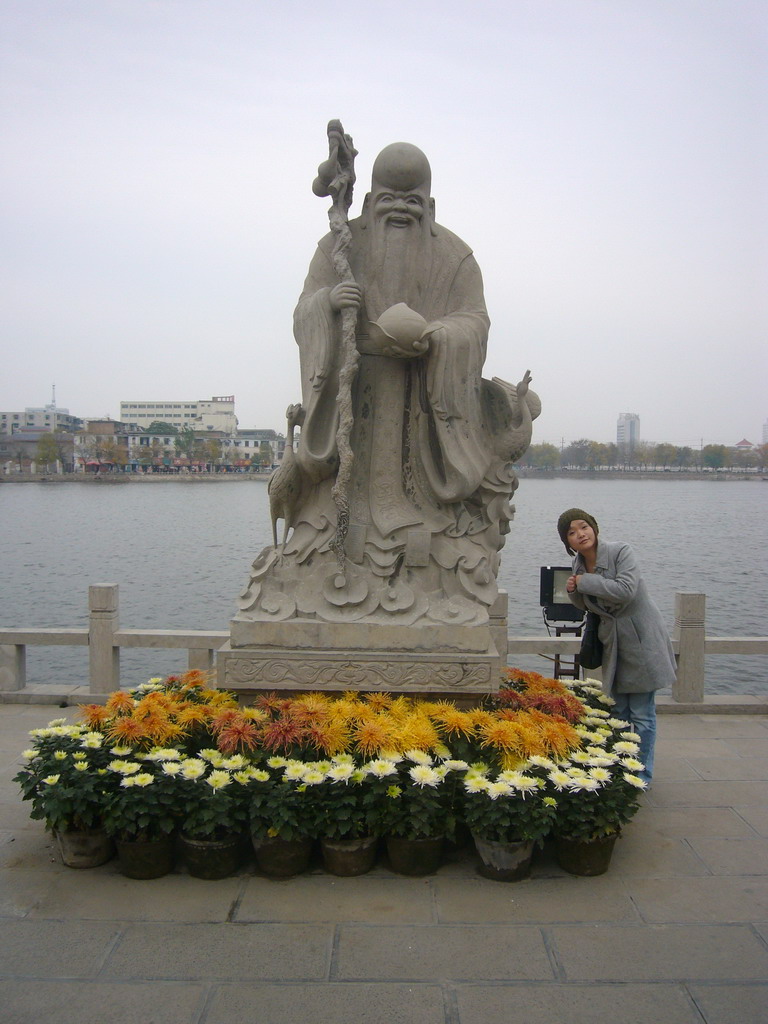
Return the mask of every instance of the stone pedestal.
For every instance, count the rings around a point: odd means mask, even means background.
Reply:
[[[281,622],[257,622],[233,619],[229,643],[217,651],[218,685],[248,700],[252,694],[265,691],[348,690],[376,691],[458,698],[497,691],[502,670],[506,667],[507,594],[501,593],[494,606],[487,625],[467,627],[432,624],[404,627],[372,622],[334,624],[310,619],[292,619]]]

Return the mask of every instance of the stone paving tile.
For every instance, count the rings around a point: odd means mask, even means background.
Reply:
[[[252,1020],[257,1024],[297,1024],[302,1021],[317,1024],[445,1024],[444,994],[439,985],[364,983],[340,983],[289,985],[269,985],[242,983],[237,985],[222,985],[216,989],[205,1018],[206,1024],[235,1024]]]
[[[768,739],[768,726],[764,715],[708,715],[685,714],[681,715],[660,716],[658,722],[658,735],[663,739],[669,738],[672,743],[684,738],[709,738],[728,741],[741,738]]]
[[[446,924],[439,926],[389,927],[341,926],[331,976],[333,980],[358,979],[375,980],[380,979],[399,980],[476,979],[499,980],[524,979],[551,979],[554,975],[539,928],[524,926],[455,926]]]
[[[645,827],[644,821],[636,820],[629,825],[616,843],[609,870],[612,875],[624,877],[635,876],[677,876],[681,877],[707,874],[707,869],[682,839],[667,837]]]
[[[243,879],[236,876],[217,881],[202,880],[183,874],[170,874],[157,879],[139,881],[122,876],[117,869],[117,861],[85,872],[67,869],[52,882],[30,910],[30,918],[65,918],[77,917],[84,920],[225,922],[242,886]]]
[[[589,928],[566,925],[548,929],[558,962],[562,965],[567,980],[603,981],[719,981],[729,982],[745,980],[761,981],[768,977],[768,949],[747,925],[658,925],[647,927],[602,925]]]
[[[691,995],[704,1018],[706,1024],[768,1024],[768,983],[754,986],[738,985],[714,985],[710,986],[698,985],[690,986]]]
[[[596,922],[601,921],[631,923],[640,919],[622,883],[609,875],[589,879],[572,877],[531,879],[511,884],[471,879],[459,880],[436,878],[433,883],[436,899],[439,922],[510,923]]]
[[[701,1018],[681,985],[669,984],[572,984],[550,985],[529,984],[481,986],[457,985],[457,999],[460,1024],[585,1024],[701,1024]]]
[[[674,739],[669,739],[658,753],[659,760],[655,760],[655,765],[677,758],[689,759],[697,757],[727,757],[734,756],[734,744],[753,741],[741,740],[720,740],[709,737],[705,738],[686,738],[675,736]],[[666,720],[657,730],[660,737],[665,730]]]
[[[119,927],[114,924],[53,921],[1,920],[0,925],[0,947],[3,951],[0,961],[0,978],[83,978],[95,975],[119,934]]]
[[[247,879],[233,919],[239,922],[258,921],[351,922],[412,923],[431,923],[434,919],[433,895],[429,879],[414,879],[382,874],[373,874],[349,878],[337,878],[323,873],[317,876],[302,876],[279,882],[257,877]]]
[[[662,808],[649,806],[643,809],[642,819],[636,819],[637,825],[661,835],[673,838],[681,838],[701,836],[728,838],[748,838],[754,836],[754,830],[731,807],[710,807],[696,808],[682,807]]]
[[[324,925],[244,924],[159,924],[143,923],[130,925],[106,963],[100,979],[233,980],[250,980],[254,978],[269,980],[297,979],[318,980],[327,976],[334,929]]]
[[[759,737],[751,737],[747,739],[728,739],[723,742],[727,748],[727,752],[726,756],[743,756],[747,757],[751,756],[768,758],[768,735],[763,738]],[[713,756],[718,756],[715,750],[712,751]],[[702,756],[706,756],[706,751],[702,751]]]
[[[764,804],[763,805],[747,806],[736,806],[733,810],[737,813],[761,836],[768,836],[768,805]]]
[[[654,779],[658,781],[672,782],[689,781],[696,781],[701,779],[701,775],[696,771],[688,759],[675,756],[661,756],[655,759],[654,774]]]
[[[768,803],[768,781],[727,782],[704,781],[698,782],[666,782],[654,780],[653,788],[650,796],[653,806],[664,807],[680,805],[692,807],[751,805],[759,805]]]
[[[741,876],[726,877],[708,876],[688,879],[683,886],[678,879],[631,879],[626,881],[626,889],[644,920],[653,923],[734,923],[768,921],[768,882],[763,878],[748,879]]]
[[[198,985],[165,982],[143,983],[111,983],[35,980],[35,981],[0,981],[0,1002],[3,1024],[40,1024],[45,1021],[54,1024],[154,1024],[197,1024],[204,1004],[205,988]]]
[[[744,756],[740,757],[717,758],[713,757],[690,758],[689,762],[702,779],[710,781],[763,781],[768,779],[768,756]]]
[[[0,834],[0,868],[9,869],[18,867],[35,868],[49,872],[54,865],[62,866],[55,841],[51,834],[46,832],[41,824],[33,823],[33,827],[5,829]]]
[[[736,875],[768,875],[768,838],[723,839],[719,838],[691,838],[690,845],[713,873],[723,876]]]

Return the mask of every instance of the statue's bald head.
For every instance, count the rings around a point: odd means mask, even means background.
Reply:
[[[431,185],[431,169],[426,156],[419,148],[409,143],[398,142],[385,147],[375,160],[372,173],[372,189],[374,192],[378,186],[400,191],[418,190],[429,197]]]

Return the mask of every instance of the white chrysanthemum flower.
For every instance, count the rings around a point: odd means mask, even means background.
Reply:
[[[555,768],[555,763],[551,758],[540,755],[534,755],[529,758],[529,764],[533,766],[551,770]]]
[[[403,755],[397,751],[387,749],[380,752],[380,759],[391,761],[395,764],[399,764],[403,759]]]
[[[198,758],[188,758],[182,763],[180,773],[182,777],[188,780],[197,780],[204,776],[208,767],[205,761]]]
[[[432,787],[438,786],[442,780],[439,774],[433,768],[426,764],[417,763],[413,767],[409,769],[409,775],[416,784],[421,787],[427,786]]]
[[[66,751],[60,750],[56,750],[53,755],[54,759],[58,761],[62,761],[66,759],[68,755]]]
[[[29,761],[34,759],[38,755],[38,751],[33,748],[30,748],[22,751],[21,756],[23,759]]]
[[[234,754],[224,758],[221,767],[227,770],[234,771],[239,771],[245,769],[249,763],[247,758],[241,754]]]
[[[89,733],[84,736],[81,741],[81,746],[86,749],[99,749],[103,746],[104,738],[101,734],[95,733]]]
[[[466,761],[450,758],[443,761],[443,767],[450,771],[463,771],[468,768],[468,764]]]
[[[538,789],[540,780],[526,775],[521,775],[515,782],[511,783],[514,789],[524,795]]]
[[[299,781],[303,779],[306,770],[306,766],[303,762],[293,761],[285,765],[284,778],[290,781]]]
[[[434,752],[437,757],[444,760],[446,759],[450,759],[451,755],[450,749],[444,744],[439,743],[434,746]]]
[[[574,792],[589,791],[596,791],[600,789],[600,783],[587,775],[580,777],[571,779],[568,788]]]
[[[78,771],[83,772],[87,771],[89,767],[87,761],[76,761],[73,765],[74,769]]]
[[[60,774],[51,774],[41,780],[47,785],[52,786],[58,782],[60,778]]]
[[[316,770],[322,772],[325,776],[332,767],[332,762],[329,760],[322,760],[311,763]]]
[[[428,752],[413,748],[404,753],[404,757],[409,760],[423,766],[431,766],[433,763],[433,759]]]
[[[283,768],[287,763],[286,758],[279,756],[272,756],[266,762],[269,767],[275,769]]]
[[[641,738],[637,732],[631,731],[632,730],[620,733],[620,739],[625,740],[631,742],[640,743]]]
[[[639,744],[632,742],[621,740],[613,744],[613,750],[618,753],[625,754],[632,756],[636,755],[639,751]]]
[[[587,747],[585,753],[592,757],[604,758],[610,756],[604,748],[598,745],[592,745]]]
[[[397,767],[395,763],[388,759],[379,758],[368,763],[365,767],[365,772],[378,778],[384,778],[397,773]]]
[[[565,771],[558,769],[554,769],[548,773],[547,777],[557,791],[561,791],[568,786],[571,781],[571,776]]]
[[[577,724],[574,728],[574,731],[581,737],[586,737],[590,734],[591,730],[586,726],[581,724]]]
[[[611,733],[594,730],[586,734],[585,738],[593,745],[604,745]]]
[[[347,753],[336,754],[332,759],[332,764],[339,765],[354,765],[354,759],[352,755]]]
[[[602,693],[595,695],[597,700],[608,707],[611,707],[615,705],[614,699]]]
[[[123,760],[114,760],[109,763],[107,767],[111,770],[125,776],[131,775],[140,771],[141,765],[135,762]]]
[[[478,773],[470,775],[468,774],[465,778],[463,785],[466,792],[471,793],[486,792],[490,784],[487,778],[483,775]]]
[[[198,751],[197,757],[209,762],[212,762],[216,760],[220,760],[223,756],[219,750],[215,748],[206,748]]]
[[[171,761],[170,760],[162,762],[161,768],[164,774],[171,776],[175,776],[181,772],[181,764],[176,761]]]
[[[154,783],[154,776],[149,773],[140,773],[132,777],[136,786],[145,787]]]
[[[132,788],[135,784],[136,776],[126,776],[121,779],[120,786],[123,788]]]
[[[362,768],[356,768],[353,772],[351,777],[351,781],[356,784],[359,784],[365,781],[366,775],[366,771]]]
[[[624,780],[629,784],[639,789],[643,790],[647,788],[647,782],[637,775],[626,772],[623,775]]]
[[[512,788],[505,782],[496,781],[487,783],[486,793],[493,800],[497,800],[498,798],[512,795]]]
[[[573,751],[570,755],[570,760],[578,764],[585,764],[589,762],[591,755],[585,751]]]
[[[623,757],[620,761],[621,766],[631,772],[635,772],[642,771],[645,766],[641,761],[633,757]]]
[[[114,747],[110,748],[109,752],[113,755],[117,757],[123,757],[132,753],[133,748],[128,745],[119,745]]]
[[[313,766],[306,769],[303,776],[303,780],[306,785],[317,785],[323,783],[326,778],[326,773]]]
[[[523,777],[522,771],[518,769],[513,770],[511,769],[506,769],[498,773],[495,781],[499,781],[505,783],[514,785],[519,778]]]
[[[583,766],[577,765],[570,765],[564,769],[566,773],[571,779],[576,778],[581,778],[586,777],[587,772]]]
[[[260,782],[266,782],[270,780],[270,775],[266,770],[254,768],[247,771],[249,776],[249,777],[255,781]]]
[[[471,765],[467,770],[465,778],[480,777],[486,778],[488,773],[488,767],[485,765],[477,764],[475,765]]]
[[[591,758],[589,763],[590,767],[600,767],[607,768],[616,763],[619,758],[606,755],[604,756],[595,756]]]
[[[444,764],[439,765],[435,765],[433,770],[434,770],[441,780],[441,781],[445,779],[449,773],[449,771]]]
[[[82,761],[87,759],[87,754],[83,751],[76,751],[71,754],[74,761]]]
[[[604,784],[611,781],[612,775],[605,767],[595,766],[590,768],[587,775],[602,784]]]
[[[211,787],[215,791],[219,790],[224,788],[232,783],[232,777],[226,770],[213,770],[204,782]]]
[[[246,785],[251,781],[252,775],[251,770],[246,768],[239,771],[235,771],[232,776],[234,781],[241,785]]]
[[[170,760],[181,760],[182,754],[174,748],[163,748],[155,747],[144,755],[144,760],[154,762],[160,762]]]
[[[584,720],[588,721],[595,719],[602,721],[610,717],[610,713],[602,708],[590,708],[588,718]]]
[[[335,783],[339,782],[348,783],[355,771],[354,763],[337,764],[332,764],[327,773],[327,778]]]

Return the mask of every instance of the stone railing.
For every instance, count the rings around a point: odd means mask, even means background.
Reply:
[[[119,624],[119,587],[115,584],[98,584],[89,586],[89,625],[81,628],[0,628],[0,702],[66,701],[71,692],[56,692],[27,683],[26,650],[28,646],[88,646],[89,688],[77,688],[77,700],[101,698],[120,687],[120,653],[122,648],[167,649],[187,650],[187,668],[211,671],[216,669],[216,652],[229,638],[229,631],[138,629],[122,629]],[[706,655],[768,655],[768,638],[706,637],[705,632],[705,594],[678,591],[675,602],[675,623],[672,641],[678,663],[677,680],[667,710],[695,710],[705,703],[704,668]],[[574,637],[510,637],[508,641],[508,655],[540,655],[572,659],[578,650],[580,641]],[[723,697],[718,702],[718,711],[729,705],[735,710],[768,711],[768,698]]]

